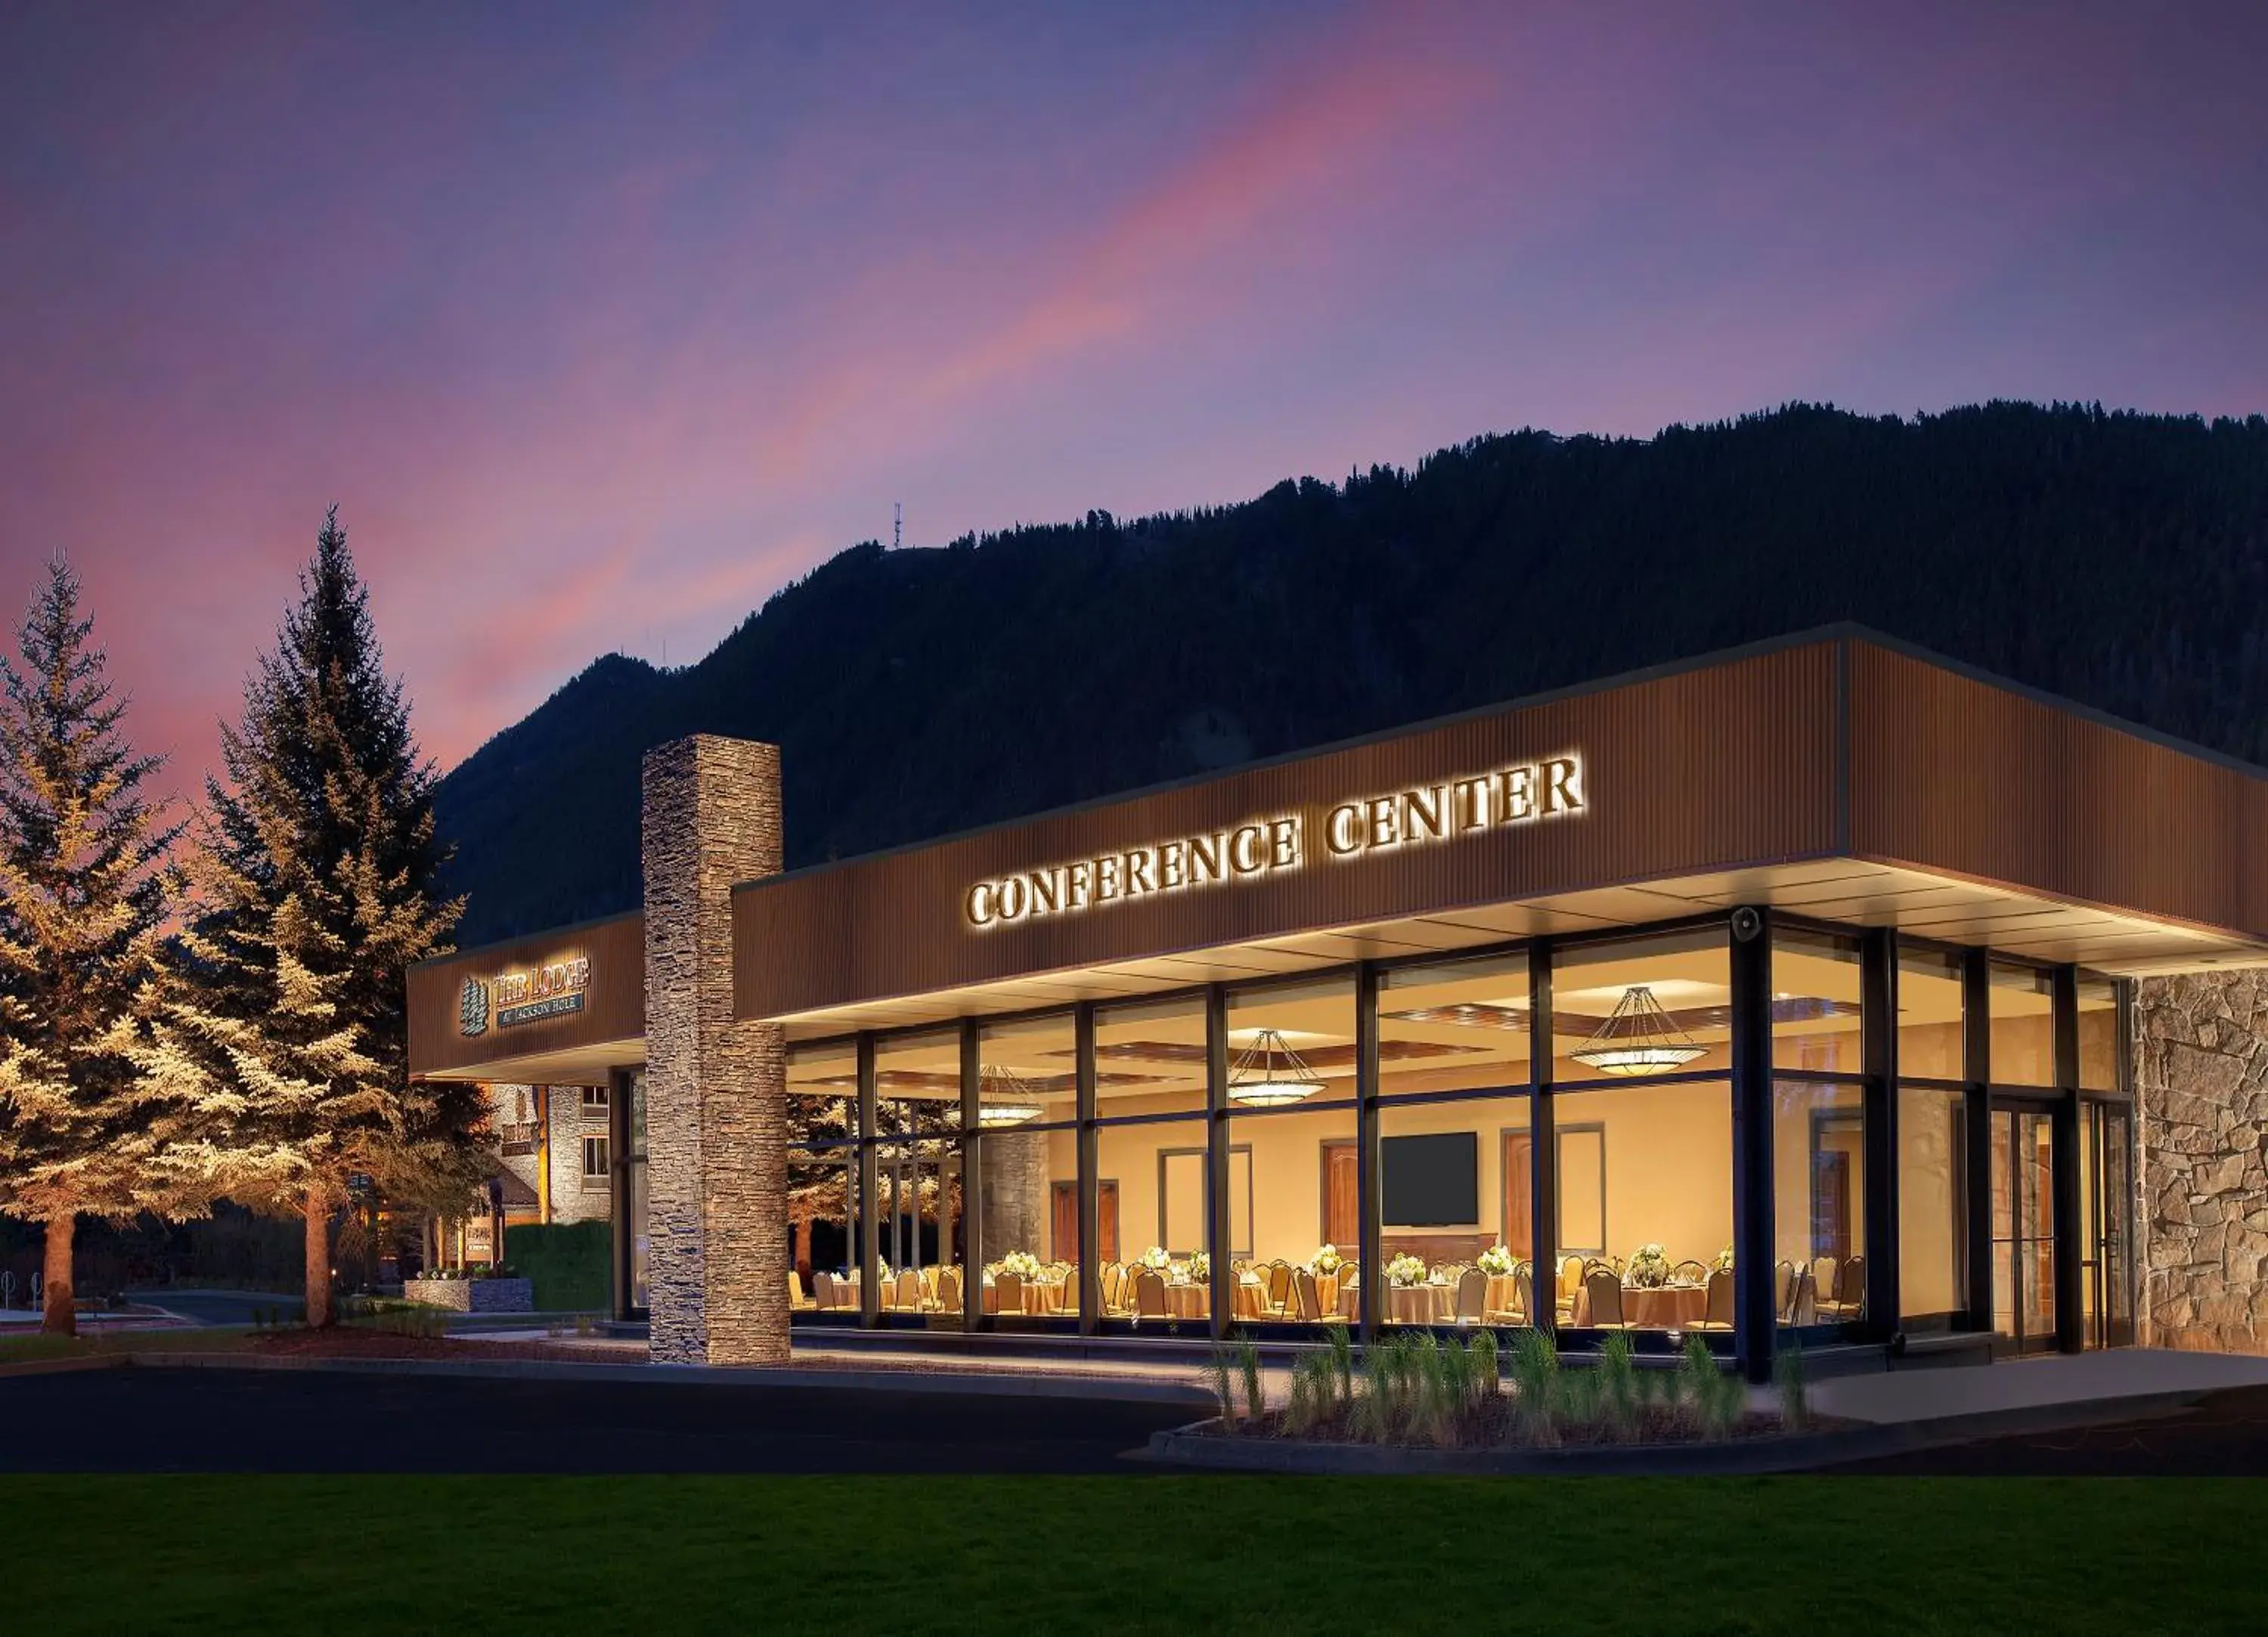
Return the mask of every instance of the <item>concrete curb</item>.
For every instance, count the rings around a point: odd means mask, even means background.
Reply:
[[[1219,1471],[1344,1475],[1593,1476],[1746,1476],[1797,1472],[1997,1435],[2058,1430],[2172,1414],[2220,1389],[2198,1388],[1983,1412],[1912,1421],[1879,1423],[1797,1435],[1772,1435],[1711,1444],[1609,1446],[1534,1450],[1455,1450],[1221,1436],[1200,1430],[1216,1424],[1211,1419],[1153,1435],[1144,1458],[1159,1463]]]
[[[1122,1377],[1027,1374],[789,1369],[521,1361],[400,1360],[282,1357],[226,1354],[169,1354],[150,1351],[131,1355],[130,1362],[144,1368],[301,1371],[387,1376],[661,1384],[684,1387],[844,1389],[945,1395],[1076,1398],[1110,1401],[1211,1405],[1211,1393],[1193,1384]]]

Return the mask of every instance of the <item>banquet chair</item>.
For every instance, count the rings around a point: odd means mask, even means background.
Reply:
[[[1838,1270],[1831,1300],[1823,1301],[1821,1306],[1830,1318],[1841,1319],[1856,1318],[1863,1314],[1865,1297],[1865,1259],[1863,1255],[1855,1255],[1847,1259]]]
[[[1285,1310],[1291,1297],[1292,1271],[1287,1263],[1278,1258],[1269,1265],[1264,1292],[1265,1305],[1271,1314],[1280,1315]]]
[[[1165,1279],[1153,1270],[1145,1266],[1134,1274],[1136,1317],[1167,1317]]]
[[[1585,1276],[1582,1288],[1587,1308],[1587,1328],[1626,1328],[1623,1315],[1621,1279],[1609,1267],[1595,1267]]]
[[[1513,1296],[1510,1304],[1485,1312],[1484,1322],[1491,1325],[1520,1325],[1530,1322],[1528,1317],[1533,1308],[1533,1264],[1521,1260],[1515,1263],[1513,1277]]]
[[[895,1281],[893,1305],[899,1310],[921,1311],[924,1298],[924,1282],[920,1274],[909,1270],[899,1275]]]
[[[1788,1322],[1792,1317],[1796,1287],[1796,1272],[1793,1262],[1784,1259],[1776,1263],[1774,1310],[1780,1322]]]
[[[1289,1316],[1301,1322],[1320,1323],[1323,1317],[1315,1276],[1306,1267],[1299,1267],[1292,1271],[1292,1303]]]
[[[1478,1267],[1467,1267],[1458,1277],[1455,1293],[1454,1319],[1462,1325],[1484,1322],[1488,1275]]]
[[[787,1274],[791,1307],[792,1310],[807,1310],[813,1308],[814,1303],[806,1294],[800,1276],[795,1269],[790,1268]]]
[[[1819,1319],[1815,1282],[1811,1269],[1805,1267],[1797,1270],[1795,1292],[1788,1321],[1793,1326],[1801,1327],[1816,1324]]]
[[[1125,1271],[1120,1264],[1113,1262],[1104,1265],[1101,1280],[1101,1295],[1105,1312],[1111,1312],[1118,1310]]]
[[[963,1296],[962,1276],[959,1266],[948,1266],[939,1271],[938,1281],[938,1303],[941,1310],[957,1313],[962,1308]]]
[[[1575,1295],[1581,1288],[1583,1268],[1581,1259],[1570,1256],[1560,1258],[1556,1283],[1555,1308],[1557,1318],[1563,1323],[1571,1322]]]
[[[1695,1259],[1687,1259],[1676,1263],[1672,1271],[1672,1277],[1681,1281],[1689,1281],[1697,1285],[1705,1284],[1710,1271],[1706,1265]]]
[[[1813,1278],[1815,1299],[1822,1303],[1837,1298],[1838,1264],[1834,1257],[1822,1255],[1812,1259],[1809,1270]]]
[[[994,1274],[993,1283],[998,1313],[1002,1317],[1020,1313],[1024,1310],[1023,1288],[1025,1283],[1021,1275],[1011,1273],[1002,1273]]]
[[[1706,1282],[1706,1309],[1705,1318],[1693,1323],[1689,1329],[1703,1331],[1731,1331],[1734,1327],[1735,1315],[1734,1295],[1734,1276],[1730,1270],[1718,1269],[1708,1273]]]
[[[835,1310],[837,1307],[835,1275],[828,1272],[821,1271],[814,1274],[813,1283],[814,1306],[821,1310]]]

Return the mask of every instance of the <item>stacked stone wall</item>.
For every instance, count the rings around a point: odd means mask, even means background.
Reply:
[[[2138,987],[2135,1022],[2135,1071],[2141,1131],[2140,1220],[2144,1239],[2140,1340],[2153,1345],[2200,1350],[2268,1354],[2268,1288],[2262,1276],[2268,1256],[2268,1169],[2264,1169],[2261,1134],[2268,1117],[2268,973],[2240,970],[2143,980]]]
[[[782,829],[778,750],[771,745],[697,735],[647,752],[643,767],[651,1329],[652,1357],[663,1362],[783,1362],[789,1353],[784,1039],[777,1025],[733,1021],[731,887],[776,872],[781,868]]]

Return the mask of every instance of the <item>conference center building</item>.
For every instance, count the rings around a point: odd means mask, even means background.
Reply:
[[[866,856],[783,871],[783,768],[772,746],[703,736],[656,747],[644,761],[643,910],[425,962],[409,973],[411,1069],[604,1108],[620,1316],[648,1318],[657,1360],[770,1362],[808,1331],[917,1332],[949,1347],[1198,1341],[1235,1331],[1281,1342],[1410,1328],[1538,1327],[1576,1353],[1623,1329],[1647,1353],[1705,1343],[1757,1376],[1789,1345],[1862,1362],[2152,1344],[2244,1350],[2268,1347],[2268,1189],[2258,1133],[2268,1107],[2268,774],[1856,630],[1838,627]]]

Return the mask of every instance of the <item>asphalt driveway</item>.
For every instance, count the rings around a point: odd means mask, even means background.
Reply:
[[[1065,1398],[609,1380],[593,1381],[139,1366],[0,1379],[0,1472],[1093,1472],[1143,1470],[1118,1458],[1160,1429],[1197,1418],[1188,1405]]]

